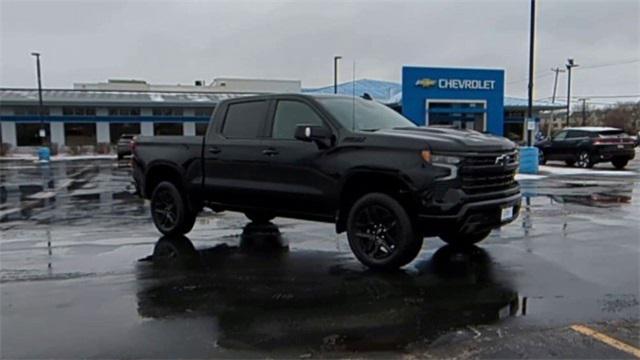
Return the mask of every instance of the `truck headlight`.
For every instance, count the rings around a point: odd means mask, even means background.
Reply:
[[[462,160],[461,158],[456,156],[440,155],[432,155],[431,160],[432,163],[437,164],[447,164],[454,165],[459,164]]]
[[[434,164],[455,165],[459,164],[462,160],[462,158],[456,156],[444,155],[440,155],[434,154],[429,150],[424,150],[421,152],[421,156],[424,161],[428,163]]]

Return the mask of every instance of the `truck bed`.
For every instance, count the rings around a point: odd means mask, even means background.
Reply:
[[[191,161],[199,160],[202,156],[203,136],[140,136],[136,138],[136,152],[139,156],[136,158],[145,162],[143,167],[156,161],[161,161],[170,159],[173,163],[181,165],[186,169]]]

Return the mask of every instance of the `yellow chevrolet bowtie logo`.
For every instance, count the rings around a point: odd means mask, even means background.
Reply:
[[[426,88],[432,87],[436,85],[437,81],[432,79],[426,78],[422,79],[420,79],[416,81],[416,86],[420,86]]]

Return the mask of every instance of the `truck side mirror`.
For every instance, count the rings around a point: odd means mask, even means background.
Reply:
[[[322,148],[326,148],[330,146],[332,141],[332,134],[330,130],[325,127],[321,126],[313,125],[297,125],[295,131],[294,137],[298,140],[309,142],[315,142],[318,146]]]

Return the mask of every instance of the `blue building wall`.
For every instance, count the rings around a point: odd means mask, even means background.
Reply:
[[[426,99],[441,100],[486,100],[486,128],[488,132],[498,135],[503,135],[504,111],[504,70],[471,69],[461,68],[441,68],[404,66],[402,70],[402,110],[404,115],[418,125],[424,125],[426,114]],[[465,111],[477,111],[477,109],[468,109]]]

